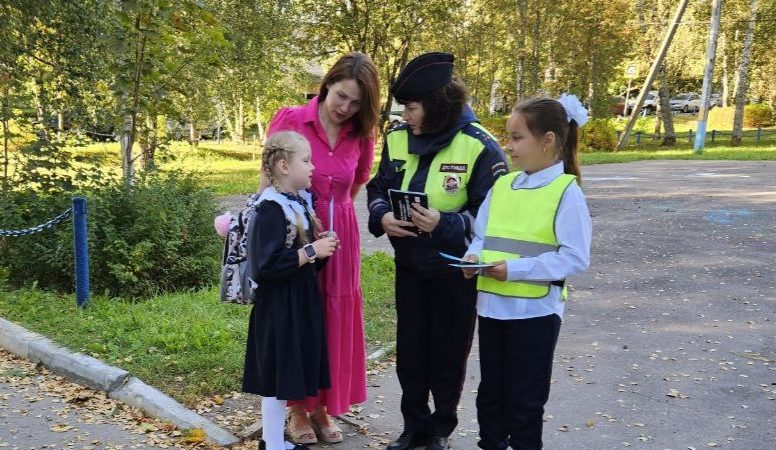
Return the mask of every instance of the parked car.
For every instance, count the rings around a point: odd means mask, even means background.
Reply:
[[[714,93],[710,95],[709,108],[717,107],[717,106],[721,107],[722,105],[722,98],[721,94],[717,93]]]
[[[646,95],[642,106],[641,113],[642,115],[646,115],[651,114],[655,112],[657,108],[658,96],[658,90],[650,90]],[[628,109],[627,113],[631,114],[632,110],[635,106],[638,95],[638,93],[634,93],[628,101]]]
[[[404,122],[403,115],[404,109],[404,105],[399,103],[394,99],[392,99],[391,108],[389,112],[389,116],[388,120],[391,127]]]
[[[699,94],[695,93],[685,93],[677,96],[671,99],[670,102],[671,109],[674,111],[680,111],[685,113],[690,112],[698,112],[700,108],[701,102],[701,98]]]

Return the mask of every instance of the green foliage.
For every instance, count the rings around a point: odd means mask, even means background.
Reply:
[[[579,152],[612,152],[616,150],[617,142],[617,132],[615,127],[609,119],[590,119],[579,131]]]
[[[212,193],[199,187],[198,181],[192,177],[172,173],[141,176],[133,187],[114,180],[87,192],[91,282],[92,291],[127,297],[145,297],[160,293],[203,287],[216,282],[220,260],[220,242],[211,225],[217,208]],[[6,268],[10,285],[27,286],[34,282],[41,287],[67,291],[73,290],[73,270],[72,227],[68,221],[52,230],[26,237],[0,239],[0,265]],[[4,228],[23,228],[41,223],[67,208],[72,194],[67,192],[41,194],[31,190],[8,193],[0,198],[0,225]]]
[[[496,116],[480,118],[481,125],[487,129],[492,134],[496,137],[502,147],[505,147],[508,135],[506,129],[506,125],[509,115],[504,115],[502,116]]]
[[[774,115],[771,106],[764,104],[751,104],[749,105],[745,105],[744,114],[744,127],[757,128],[768,127],[774,124]]]

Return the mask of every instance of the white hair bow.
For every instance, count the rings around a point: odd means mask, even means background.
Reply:
[[[573,118],[579,127],[582,127],[588,120],[588,111],[581,103],[577,96],[563,93],[557,101],[563,105],[568,117],[569,123]]]

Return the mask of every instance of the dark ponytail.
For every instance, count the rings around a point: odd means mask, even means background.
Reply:
[[[565,173],[575,175],[577,178],[577,183],[581,185],[581,173],[577,149],[578,145],[578,134],[579,128],[576,120],[572,119],[568,123],[568,132],[560,151],[560,158],[564,163],[564,167]]]
[[[559,159],[563,161],[565,173],[575,175],[579,184],[581,184],[581,172],[577,153],[578,141],[578,123],[573,119],[569,120],[567,112],[561,103],[555,100],[547,98],[535,98],[518,102],[513,109],[513,113],[522,113],[529,131],[536,137],[540,137],[549,132],[553,132],[556,137],[556,153]]]

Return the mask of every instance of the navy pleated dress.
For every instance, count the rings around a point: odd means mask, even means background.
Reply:
[[[317,395],[319,390],[330,388],[330,381],[323,316],[323,307],[315,273],[325,264],[325,260],[299,267],[298,250],[302,245],[299,238],[291,240],[296,225],[288,220],[281,206],[276,201],[261,201],[248,228],[248,242],[247,251],[251,276],[259,285],[250,318],[242,390],[249,393],[286,400],[300,400]],[[304,200],[288,194],[282,194],[289,201],[303,204]],[[312,231],[306,230],[309,243],[313,241]],[[306,214],[309,224],[313,220]]]

